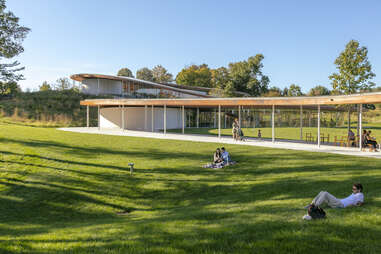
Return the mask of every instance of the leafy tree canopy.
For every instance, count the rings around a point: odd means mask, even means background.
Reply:
[[[173,81],[173,75],[169,73],[168,72],[163,66],[159,65],[157,65],[152,69],[153,79],[154,82],[163,83],[165,83]]]
[[[270,88],[269,88],[267,92],[264,94],[262,95],[265,97],[279,97],[283,96],[282,91],[280,88],[274,86]]]
[[[23,67],[18,67],[20,62],[15,61],[8,63],[2,63],[5,59],[9,59],[14,57],[25,51],[21,44],[26,35],[31,29],[18,25],[19,18],[9,11],[5,11],[6,7],[5,0],[0,0],[0,80],[7,81],[17,81],[23,79],[23,77],[21,74],[17,74],[17,72],[24,69]]]
[[[131,70],[127,68],[122,68],[118,71],[117,76],[131,77],[134,78],[134,75],[133,75]]]
[[[211,70],[211,83],[214,88],[211,93],[213,95],[221,97],[230,97],[234,96],[235,89],[234,88],[232,81],[230,77],[229,71],[228,69],[224,67],[220,67],[220,68]]]
[[[57,79],[55,86],[55,89],[60,91],[67,90],[71,89],[72,87],[72,86],[68,78],[64,77],[65,78],[61,78]]]
[[[16,94],[20,92],[21,92],[21,90],[18,85],[15,81],[11,81],[7,82],[0,82],[0,97],[12,97]]]
[[[289,88],[287,90],[287,94],[286,92],[285,96],[293,97],[291,96],[302,96],[303,94],[301,90],[301,87],[300,86],[295,84],[291,84]]]
[[[229,64],[229,71],[233,86],[235,90],[248,93],[253,96],[260,96],[268,91],[269,78],[262,73],[263,64],[262,62],[264,57],[261,53],[256,55],[248,58],[248,60]]]
[[[176,83],[178,84],[190,86],[211,87],[212,87],[211,78],[212,80],[212,73],[210,69],[207,64],[202,64],[200,65],[192,65],[184,68],[177,74],[176,79]]]
[[[154,81],[153,76],[153,72],[149,68],[145,67],[140,69],[136,72],[136,78],[139,79],[149,81]]]
[[[371,69],[371,65],[367,58],[368,51],[366,47],[360,47],[359,42],[355,40],[351,40],[346,46],[344,51],[342,51],[335,61],[336,68],[338,69],[338,73],[334,73],[329,77],[331,80],[333,89],[339,93],[344,94],[350,94],[358,92],[369,89],[375,85],[375,84],[369,80],[376,76]]]
[[[50,84],[46,81],[44,81],[40,87],[39,85],[39,91],[47,91],[52,90],[52,88]]]
[[[309,93],[308,91],[308,96],[319,96],[330,95],[330,93],[331,93],[329,89],[323,86],[319,85],[317,86],[316,86],[310,89]]]

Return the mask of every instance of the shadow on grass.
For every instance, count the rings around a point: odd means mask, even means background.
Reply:
[[[0,183],[8,188],[6,197],[0,197],[0,252],[7,253],[10,249],[18,247],[21,252],[43,252],[36,244],[66,243],[66,248],[53,245],[48,250],[55,253],[245,253],[320,253],[328,253],[334,250],[339,253],[360,253],[362,249],[369,253],[377,253],[380,249],[381,229],[366,222],[350,225],[339,223],[337,217],[350,220],[350,216],[359,216],[368,209],[372,211],[381,204],[375,197],[379,195],[378,186],[381,179],[378,175],[361,175],[361,169],[371,172],[378,170],[380,164],[376,162],[369,163],[369,159],[322,154],[299,152],[260,148],[254,157],[244,153],[248,147],[235,147],[233,157],[240,162],[235,166],[219,170],[201,169],[197,163],[210,156],[195,152],[163,151],[149,148],[145,151],[120,151],[104,148],[73,146],[57,142],[27,141],[4,138],[0,141],[13,142],[30,147],[68,149],[74,154],[79,151],[115,154],[158,161],[154,169],[138,168],[133,178],[117,174],[126,167],[79,161],[75,155],[72,160],[42,156],[38,150],[35,155],[1,150],[2,154],[23,158],[28,157],[38,159],[38,163],[2,159],[4,163],[48,169],[48,175],[37,172],[32,179],[21,180],[11,177],[2,177]],[[321,190],[326,190],[338,197],[348,196],[353,178],[365,186],[366,206],[354,209],[328,210],[329,216],[328,220],[308,223],[298,221],[305,211],[300,209]],[[104,230],[91,237],[77,237],[69,234],[59,239],[34,239],[29,236],[46,234],[67,228],[84,228],[94,225],[106,225],[119,230]],[[165,167],[159,162],[174,159],[192,159],[191,167]],[[280,176],[281,173],[313,173],[316,177],[301,178]],[[318,177],[322,174],[334,174],[348,175],[325,181]],[[149,181],[162,182],[162,189],[146,188]],[[56,170],[78,174],[78,177],[60,175],[54,178]],[[131,209],[133,213],[119,217],[116,212]],[[279,201],[283,201],[275,205],[261,204],[260,201]],[[300,204],[287,205],[288,200],[301,200]],[[66,167],[45,165],[46,162],[55,162]],[[91,168],[104,169],[104,173],[91,172]],[[147,212],[154,213],[153,218],[141,215]],[[332,161],[331,167],[321,162],[325,160]],[[345,163],[335,163],[339,159],[346,159]],[[144,174],[153,174],[154,178],[147,178]],[[78,166],[90,167],[90,170],[84,170]],[[353,241],[360,233],[362,238]]]

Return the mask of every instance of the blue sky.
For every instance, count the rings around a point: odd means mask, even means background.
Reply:
[[[20,23],[32,29],[24,42],[25,52],[17,58],[26,69],[24,73],[26,80],[20,82],[23,89],[29,88],[36,89],[45,80],[52,82],[59,78],[78,73],[90,73],[115,74],[121,67],[128,67],[135,73],[137,69],[161,64],[175,76],[185,65],[206,63],[212,68],[226,66],[231,62],[240,61],[261,52],[265,57],[263,72],[270,77],[271,84],[282,88],[293,83],[300,85],[305,92],[315,85],[323,85],[331,87],[328,77],[335,70],[334,61],[349,40],[356,39],[369,50],[369,59],[377,76],[373,81],[381,86],[381,1],[340,1],[226,1],[220,0],[188,1],[172,0],[133,1],[115,0],[102,1],[94,0],[7,0],[8,9],[20,17]]]

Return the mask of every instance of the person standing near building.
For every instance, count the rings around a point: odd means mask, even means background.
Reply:
[[[239,119],[235,118],[232,125],[232,130],[233,138],[234,140],[238,140],[239,136],[238,133],[239,135],[239,131],[240,127],[238,121],[238,120]]]

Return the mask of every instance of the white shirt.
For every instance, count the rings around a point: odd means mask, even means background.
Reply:
[[[355,205],[360,202],[362,202],[364,201],[364,197],[363,193],[359,192],[360,193],[353,194],[353,193],[349,196],[345,198],[340,200],[344,207],[344,208],[348,206]]]

